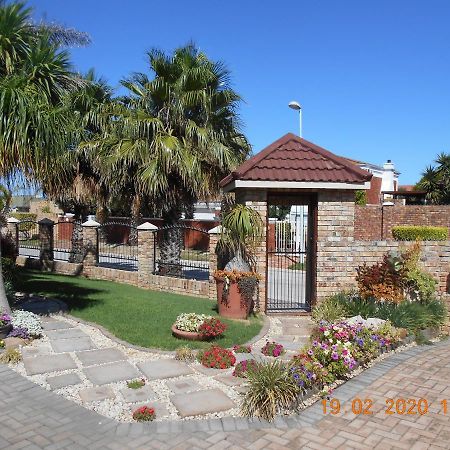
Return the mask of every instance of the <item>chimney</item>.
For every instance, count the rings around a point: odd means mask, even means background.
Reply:
[[[394,191],[394,183],[395,167],[391,160],[387,160],[387,161],[383,166],[383,171],[381,189],[382,192],[389,191]]]

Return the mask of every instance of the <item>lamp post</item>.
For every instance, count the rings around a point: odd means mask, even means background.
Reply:
[[[288,104],[289,108],[290,108],[299,112],[299,136],[302,137],[302,108],[300,104],[296,101],[292,101]]]

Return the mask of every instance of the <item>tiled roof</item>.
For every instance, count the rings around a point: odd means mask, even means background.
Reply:
[[[221,181],[221,186],[225,186],[235,180],[270,181],[321,182],[346,183],[363,183],[372,179],[372,174],[365,170],[361,169],[356,165],[345,158],[340,157],[308,141],[290,133],[279,139],[245,162],[231,174]]]

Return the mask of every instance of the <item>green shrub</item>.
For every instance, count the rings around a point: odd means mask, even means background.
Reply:
[[[366,319],[370,317],[373,318],[379,318],[390,321],[392,325],[398,328],[405,328],[413,332],[430,327],[438,327],[444,325],[447,314],[446,305],[441,301],[436,299],[432,299],[426,302],[404,301],[398,304],[390,302],[379,301],[372,298],[362,298],[357,295],[344,293],[334,296],[335,300],[345,307],[347,317],[350,317],[359,315]]]
[[[318,305],[313,308],[312,313],[312,318],[316,323],[320,323],[322,321],[333,322],[345,317],[347,310],[346,312],[345,303],[338,300],[335,295],[326,299]]]
[[[127,382],[127,387],[134,390],[142,388],[146,383],[145,384],[145,379],[141,378],[143,379],[138,379],[132,380]]]
[[[187,362],[191,362],[195,360],[195,352],[193,352],[193,350],[186,346],[182,346],[182,347],[177,348],[175,354],[175,359],[178,360]]]
[[[444,227],[422,226],[396,226],[392,228],[392,234],[395,239],[401,241],[413,241],[417,240],[432,241],[442,241],[448,239],[448,228]]]
[[[251,417],[258,417],[271,422],[280,410],[290,409],[294,407],[301,390],[291,374],[289,368],[285,363],[278,361],[260,364],[257,371],[247,371],[247,380],[249,388],[243,399],[241,410],[244,416]]]
[[[359,190],[355,191],[355,204],[361,206],[365,206],[367,203],[367,194],[365,190]]]
[[[16,349],[12,348],[7,348],[0,356],[0,362],[6,364],[16,364],[21,361],[22,357],[20,351]]]

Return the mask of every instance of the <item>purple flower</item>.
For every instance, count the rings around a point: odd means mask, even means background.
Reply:
[[[8,335],[8,337],[15,337],[25,339],[29,339],[30,337],[27,329],[22,327],[14,327]]]
[[[333,352],[331,356],[333,360],[338,360],[339,356],[338,353],[334,352]]]
[[[309,349],[307,352],[308,355],[312,356],[314,353],[312,349]]]
[[[316,339],[315,342],[314,340],[312,344],[315,348],[316,347],[320,344],[319,343]]]
[[[326,343],[322,343],[321,345],[321,349],[326,350],[328,349],[328,345]]]

